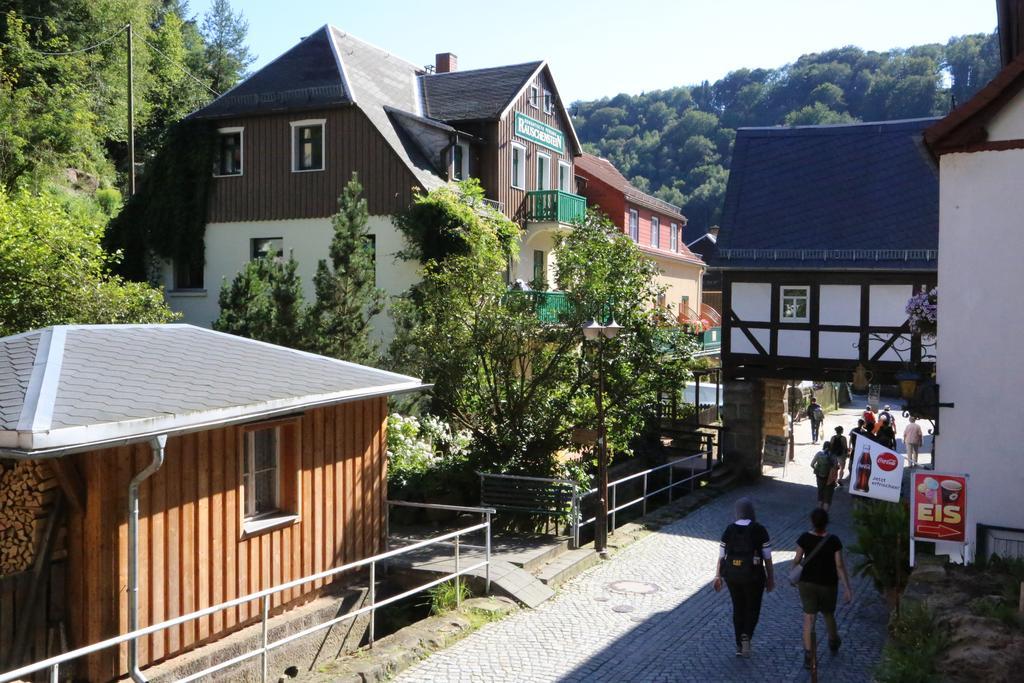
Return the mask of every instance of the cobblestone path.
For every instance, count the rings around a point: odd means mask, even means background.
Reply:
[[[785,581],[798,535],[808,527],[807,516],[816,501],[809,461],[817,447],[810,444],[809,428],[805,422],[797,427],[797,461],[758,484],[734,490],[632,545],[565,585],[556,597],[534,610],[525,610],[483,628],[404,673],[399,682],[595,682],[744,681],[748,680],[809,681],[809,674],[802,669],[801,614],[797,592]],[[735,657],[728,592],[714,593],[710,586],[721,532],[731,520],[733,502],[743,495],[753,497],[759,518],[772,535],[778,587],[765,598],[750,660]],[[868,682],[883,645],[887,613],[883,603],[868,579],[854,578],[854,601],[836,611],[844,646],[834,658],[821,641],[819,680],[831,682]],[[853,541],[848,492],[836,491],[832,529],[848,547]],[[852,427],[860,411],[850,409],[831,414],[824,423],[828,435],[836,424]],[[819,640],[824,641],[824,625],[819,621]],[[856,558],[846,557],[850,569]]]

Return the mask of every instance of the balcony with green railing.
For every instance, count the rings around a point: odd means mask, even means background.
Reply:
[[[530,291],[510,290],[506,296],[518,298],[513,300],[521,300],[529,303],[523,305],[529,305],[535,312],[541,323],[555,324],[561,322],[562,318],[573,312],[573,305],[565,292],[538,291]]]
[[[572,224],[584,219],[586,214],[586,201],[584,197],[560,190],[542,190],[527,192],[526,220],[534,222],[556,222],[564,224]]]

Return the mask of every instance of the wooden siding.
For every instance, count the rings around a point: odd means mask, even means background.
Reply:
[[[251,535],[243,534],[240,464],[245,426],[222,428],[168,439],[165,465],[141,486],[139,539],[140,557],[140,627],[381,552],[384,538],[386,399],[381,398],[308,411],[281,430],[293,432],[291,450],[282,444],[282,491],[294,491],[293,503],[300,518],[292,524]],[[77,455],[89,493],[84,515],[72,514],[69,523],[68,613],[73,648],[127,631],[127,489],[130,479],[151,461],[150,446],[140,444]],[[140,640],[140,656],[143,666],[220,637],[259,617],[255,601]],[[108,680],[127,671],[127,647],[90,659],[83,673],[92,681]],[[320,581],[273,597],[272,608],[283,610],[313,596],[326,582]]]
[[[561,114],[561,108],[556,104],[552,115],[546,114],[541,106],[535,108],[529,105],[529,87],[527,87],[502,119],[497,122],[489,122],[471,131],[484,139],[485,143],[479,154],[479,170],[481,182],[489,199],[497,200],[504,205],[506,215],[521,221],[525,207],[526,192],[536,190],[536,153],[541,152],[551,155],[551,188],[557,189],[558,177],[558,164],[560,160],[572,164],[574,160],[569,123]],[[520,112],[560,130],[565,137],[565,148],[562,154],[515,136],[514,112]],[[511,144],[513,140],[527,149],[525,190],[516,189],[511,186]],[[546,73],[542,71],[534,81],[540,88],[542,100],[544,88],[553,92]],[[573,165],[573,186],[569,189],[575,193],[575,169]]]
[[[326,217],[336,213],[339,194],[354,172],[358,173],[371,215],[391,215],[407,207],[411,202],[416,180],[364,113],[354,106],[330,109],[221,120],[215,123],[218,128],[243,127],[243,172],[240,176],[214,177],[208,213],[208,223],[263,220],[276,220]],[[325,118],[325,171],[291,172],[291,121]]]

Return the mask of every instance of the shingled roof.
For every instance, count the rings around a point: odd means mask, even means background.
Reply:
[[[498,119],[506,108],[543,64],[542,60],[521,64],[443,73],[427,74],[421,77],[424,109],[427,116],[444,121],[485,120]]]
[[[938,244],[938,170],[922,144],[922,132],[937,119],[931,118],[876,123],[786,128],[745,128],[737,131],[715,265],[725,268],[854,269],[912,269],[935,270]]]
[[[622,192],[626,199],[641,206],[666,215],[677,218],[685,223],[686,219],[682,212],[680,207],[643,192],[632,185],[628,179],[607,159],[590,154],[583,153],[575,162],[577,170],[585,172],[608,185]]]
[[[423,389],[419,379],[188,325],[121,325],[55,326],[0,339],[0,451],[32,453],[78,449],[161,434],[200,429],[282,414],[311,407]]]

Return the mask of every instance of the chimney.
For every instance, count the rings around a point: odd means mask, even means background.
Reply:
[[[997,0],[997,10],[1000,54],[1002,66],[1005,66],[1016,58],[1024,49],[1024,0]]]
[[[435,57],[435,73],[447,73],[457,71],[457,57],[455,54],[448,52],[437,53]]]

